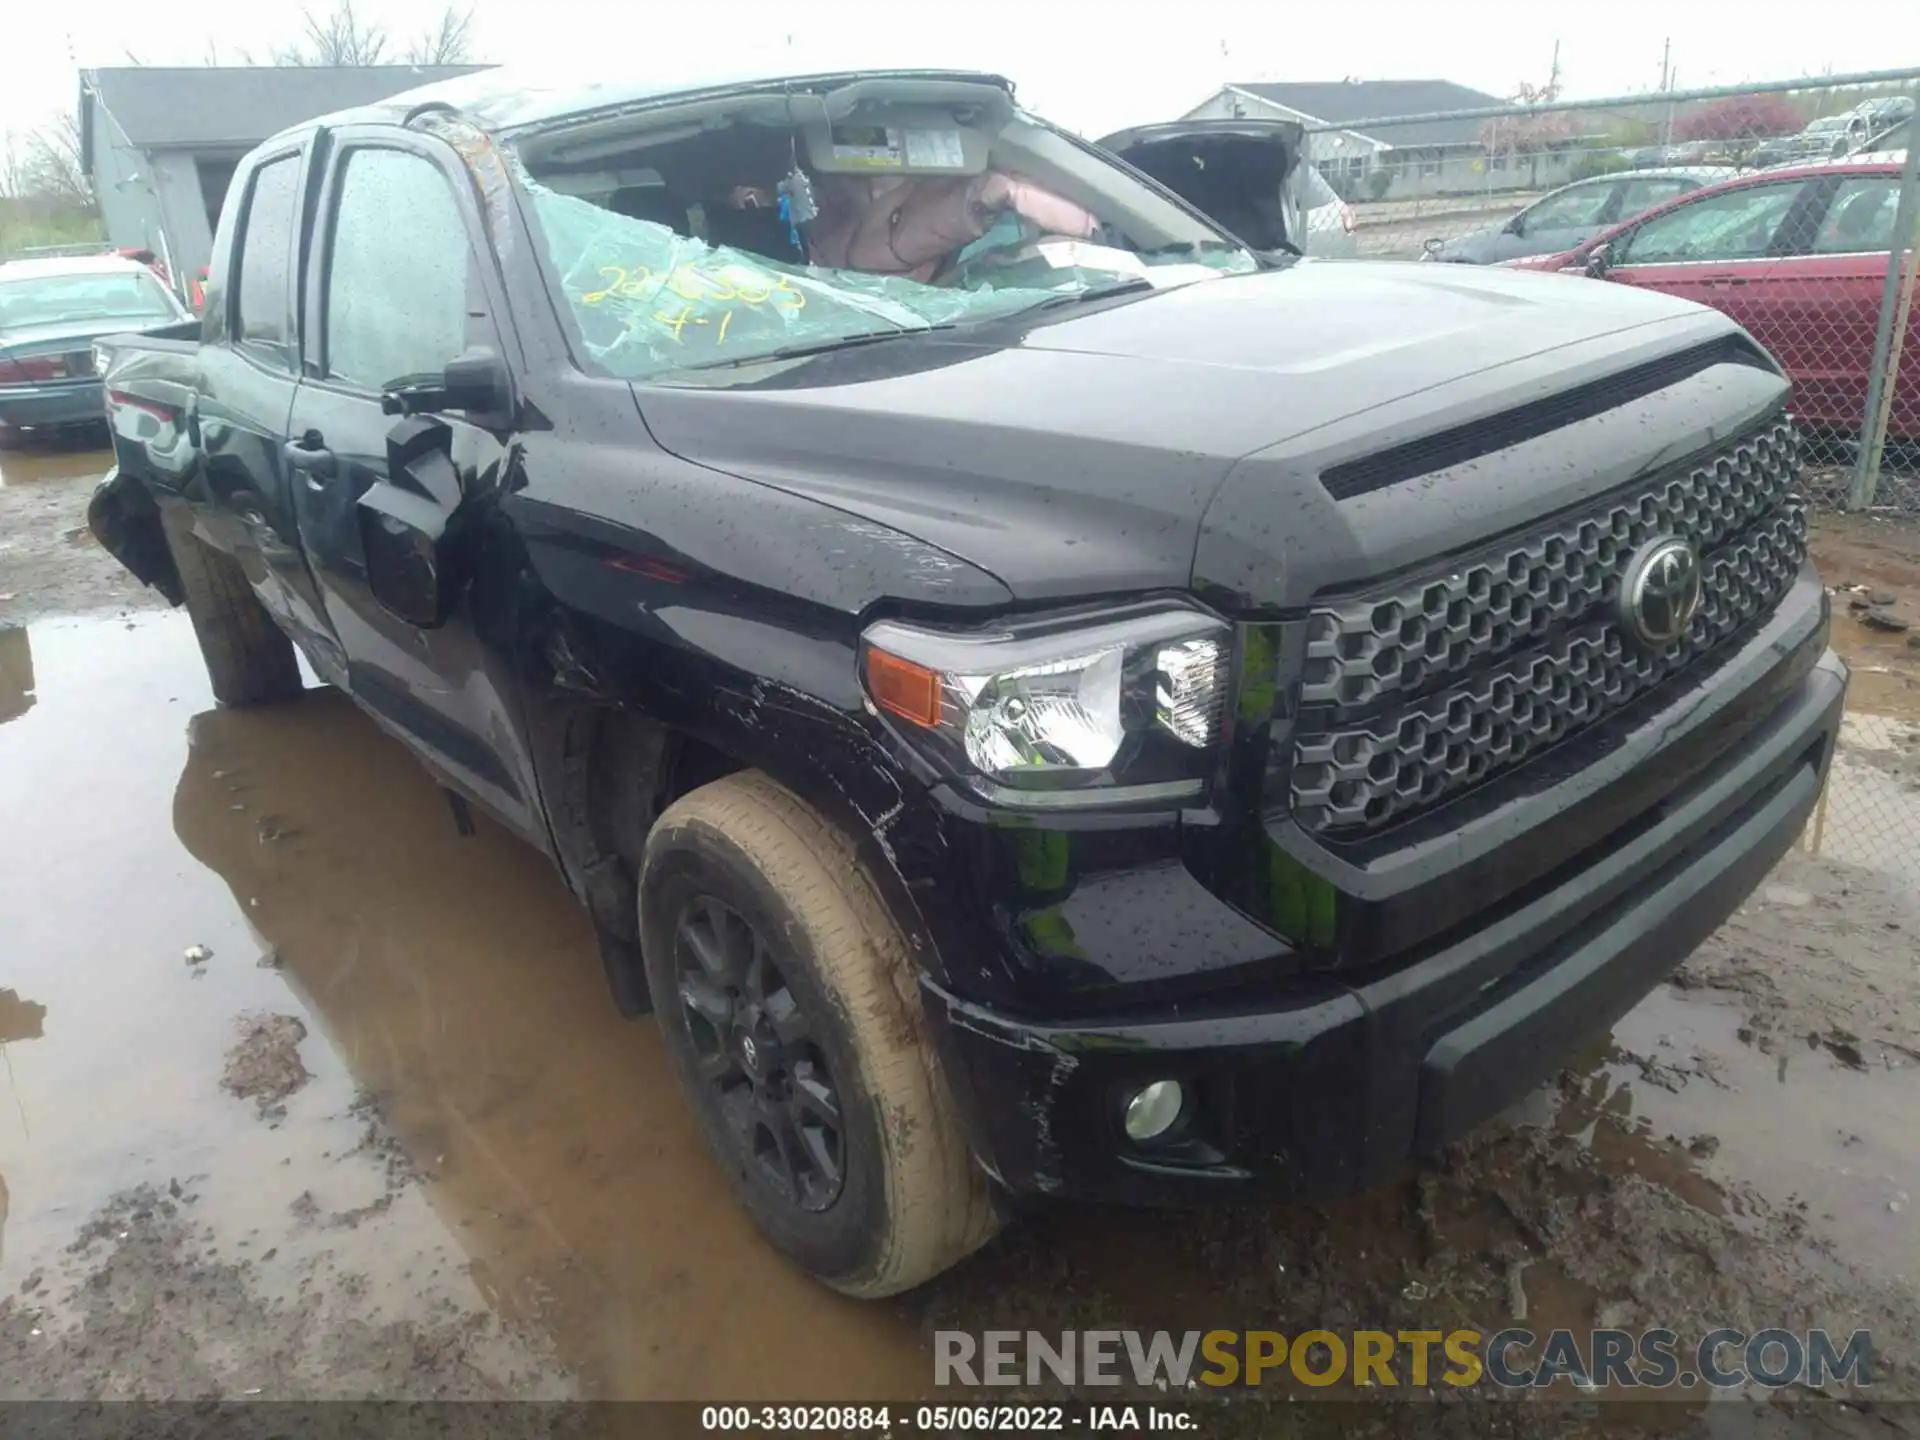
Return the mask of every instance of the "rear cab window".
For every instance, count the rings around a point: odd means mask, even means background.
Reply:
[[[271,158],[254,172],[242,218],[237,254],[239,273],[235,293],[232,334],[238,347],[278,368],[293,371],[293,328],[290,277],[299,212],[300,157],[297,152]]]

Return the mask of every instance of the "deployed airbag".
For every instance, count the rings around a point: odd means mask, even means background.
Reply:
[[[985,234],[1001,215],[1010,211],[1041,233],[1083,239],[1092,236],[1098,222],[1087,210],[1023,178],[991,170],[970,178],[821,176],[815,187],[821,211],[808,230],[812,258],[820,265],[928,280],[942,263]]]

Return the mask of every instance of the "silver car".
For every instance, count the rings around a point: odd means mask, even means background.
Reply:
[[[0,444],[21,431],[106,421],[100,378],[92,367],[91,342],[100,336],[158,327],[191,319],[190,314],[148,267],[117,255],[24,259],[0,263]]]
[[[1308,255],[1342,258],[1355,257],[1358,253],[1354,210],[1338,194],[1314,165],[1302,162],[1291,182],[1303,220],[1301,245]]]
[[[1676,197],[1738,173],[1730,167],[1696,166],[1655,170],[1632,170],[1574,182],[1551,192],[1502,223],[1447,240],[1429,239],[1421,258],[1436,261],[1487,265],[1572,249],[1607,228]]]

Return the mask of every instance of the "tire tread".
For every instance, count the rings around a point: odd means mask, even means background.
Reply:
[[[176,507],[165,523],[165,531],[185,593],[185,604],[207,669],[215,700],[228,707],[261,704],[291,697],[303,688],[296,652],[255,594],[239,562],[192,534],[189,516]]]
[[[819,978],[841,999],[861,1058],[864,1085],[878,1107],[889,1226],[868,1263],[858,1274],[821,1277],[834,1288],[857,1297],[880,1298],[914,1287],[951,1266],[992,1238],[1002,1222],[986,1179],[976,1164],[928,1037],[907,943],[869,877],[850,836],[763,772],[745,771],[724,777],[684,796],[661,815],[653,836],[668,837],[680,827],[703,826],[718,832],[748,854],[810,932],[811,948],[827,972]]]

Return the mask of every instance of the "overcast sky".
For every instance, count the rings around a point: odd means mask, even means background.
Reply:
[[[801,71],[906,61],[995,70],[1013,77],[1029,107],[1088,134],[1181,114],[1227,80],[1443,77],[1499,96],[1547,77],[1557,39],[1568,98],[1644,90],[1658,85],[1663,42],[1670,38],[1679,84],[1693,86],[1920,64],[1920,15],[1911,0],[1853,0],[1833,8],[1752,0],[1610,0],[1605,3],[1428,3],[1276,0],[1085,4],[1075,0],[977,0],[941,5],[837,0],[710,0],[700,4],[590,0],[475,0],[474,58],[598,76],[789,67]],[[0,24],[0,131],[22,131],[75,104],[78,68],[128,64],[128,54],[147,64],[238,63],[242,49],[259,55],[300,32],[299,0],[85,0],[85,4],[10,0]],[[428,29],[443,8],[436,0],[368,0],[397,38]]]

